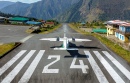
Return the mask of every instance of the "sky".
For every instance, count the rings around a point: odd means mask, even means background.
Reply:
[[[40,0],[0,0],[1,1],[6,1],[17,2],[17,1],[27,3],[31,3],[39,1],[42,1]]]

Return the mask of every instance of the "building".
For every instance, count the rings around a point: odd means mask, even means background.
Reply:
[[[53,22],[46,22],[44,25],[44,27],[52,27],[56,24]]]
[[[32,25],[41,26],[42,24],[42,22],[38,22],[32,21],[27,21],[26,24]]]
[[[0,23],[5,23],[5,19],[7,18],[3,17],[0,16]]]
[[[116,30],[119,29],[119,24],[127,23],[128,22],[117,20],[114,20],[106,22],[107,26],[106,25],[107,29],[107,36],[110,35],[114,35]]]
[[[13,18],[9,18],[9,22],[12,24],[23,24],[27,22],[28,20],[29,22],[29,18],[19,17],[11,17]]]
[[[119,30],[118,28],[115,32],[115,37],[116,37],[120,40],[124,42],[129,42],[130,40],[130,23],[122,23],[124,24],[119,24]]]

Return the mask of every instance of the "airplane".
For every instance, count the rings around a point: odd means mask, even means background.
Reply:
[[[78,48],[70,48],[69,46],[69,42],[77,42],[88,41],[92,41],[88,39],[84,39],[72,38],[67,38],[66,36],[66,32],[64,32],[64,37],[63,38],[57,37],[59,38],[43,38],[39,40],[43,40],[54,41],[63,41],[63,45],[62,43],[63,46],[58,48],[57,47],[53,49],[56,50],[78,50]]]

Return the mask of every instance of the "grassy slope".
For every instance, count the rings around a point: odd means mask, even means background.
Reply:
[[[11,44],[6,44],[0,45],[0,57],[7,52],[12,49],[15,45],[15,43],[9,43]]]
[[[69,24],[70,27],[80,33],[94,36],[95,37],[98,39],[108,47],[120,56],[124,59],[130,64],[130,52],[124,49],[118,45],[117,45],[113,42],[104,37],[101,36],[94,33],[87,33],[83,31],[82,31],[72,24]]]
[[[47,32],[45,28],[41,29],[40,35],[41,34],[46,34],[52,32],[56,30],[62,26],[62,24],[58,24],[58,25],[51,28],[47,29]]]

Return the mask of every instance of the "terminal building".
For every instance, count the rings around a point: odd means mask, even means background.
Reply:
[[[107,36],[112,35],[113,35],[117,38],[123,42],[130,42],[130,23],[124,21],[118,20],[111,20],[113,21],[108,21],[107,24],[106,28],[107,26]]]

